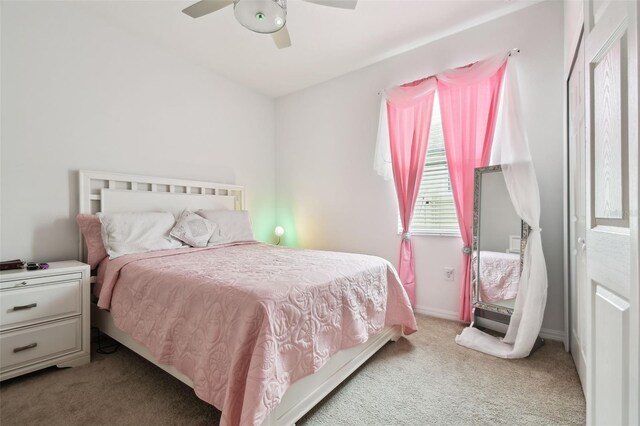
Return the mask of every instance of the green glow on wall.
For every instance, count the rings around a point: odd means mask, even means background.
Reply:
[[[260,209],[256,212],[251,212],[254,235],[257,241],[271,244],[275,242],[274,236],[275,218],[272,210],[268,209]]]
[[[262,208],[253,210],[250,214],[251,218],[254,235],[257,241],[269,244],[276,244],[278,238],[275,234],[275,230],[276,226],[282,226],[284,229],[284,234],[280,239],[280,245],[292,247],[298,247],[298,241],[295,217],[292,209],[288,208],[283,208],[277,209],[270,205]]]

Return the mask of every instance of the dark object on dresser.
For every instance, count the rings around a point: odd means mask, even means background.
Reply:
[[[14,259],[14,260],[0,262],[0,270],[4,270],[21,269],[23,268],[24,262],[18,259]]]

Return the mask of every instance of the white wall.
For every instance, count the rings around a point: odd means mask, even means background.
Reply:
[[[1,222],[0,259],[21,258],[25,260],[47,261],[76,258],[78,254],[78,232],[74,219],[78,209],[77,169],[89,169],[243,184],[248,188],[247,200],[258,239],[271,240],[275,219],[274,101],[159,49],[141,39],[107,23],[76,11],[68,2],[3,2],[1,26],[2,37]]]
[[[276,105],[276,174],[278,203],[277,220],[286,227],[285,242],[305,247],[360,252],[382,256],[396,263],[399,241],[397,230],[397,205],[392,183],[384,181],[371,170],[378,121],[379,89],[410,81],[450,68],[466,64],[515,47],[522,48],[522,54],[518,57],[525,119],[541,191],[543,240],[549,278],[548,302],[543,327],[563,334],[562,191],[563,89],[563,5],[558,2],[545,2],[467,30],[330,81],[278,99]],[[417,310],[456,318],[457,312],[462,240],[454,237],[414,236],[417,276]],[[456,282],[444,281],[444,266],[455,266]]]

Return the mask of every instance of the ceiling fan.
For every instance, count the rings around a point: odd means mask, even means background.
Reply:
[[[243,26],[254,32],[266,34],[270,34],[279,50],[291,46],[290,36],[286,27],[287,0],[202,0],[186,8],[182,12],[191,17],[196,18],[206,15],[233,4],[235,17]],[[302,0],[304,1],[321,5],[346,9],[355,9],[358,0]]]

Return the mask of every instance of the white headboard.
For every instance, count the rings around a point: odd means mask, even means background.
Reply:
[[[231,209],[240,210],[244,209],[244,186],[190,180],[82,170],[79,173],[79,213],[93,214],[99,212],[164,211],[169,211],[177,215],[184,209],[196,210],[201,209]],[[83,235],[80,235],[80,259],[85,259]]]

